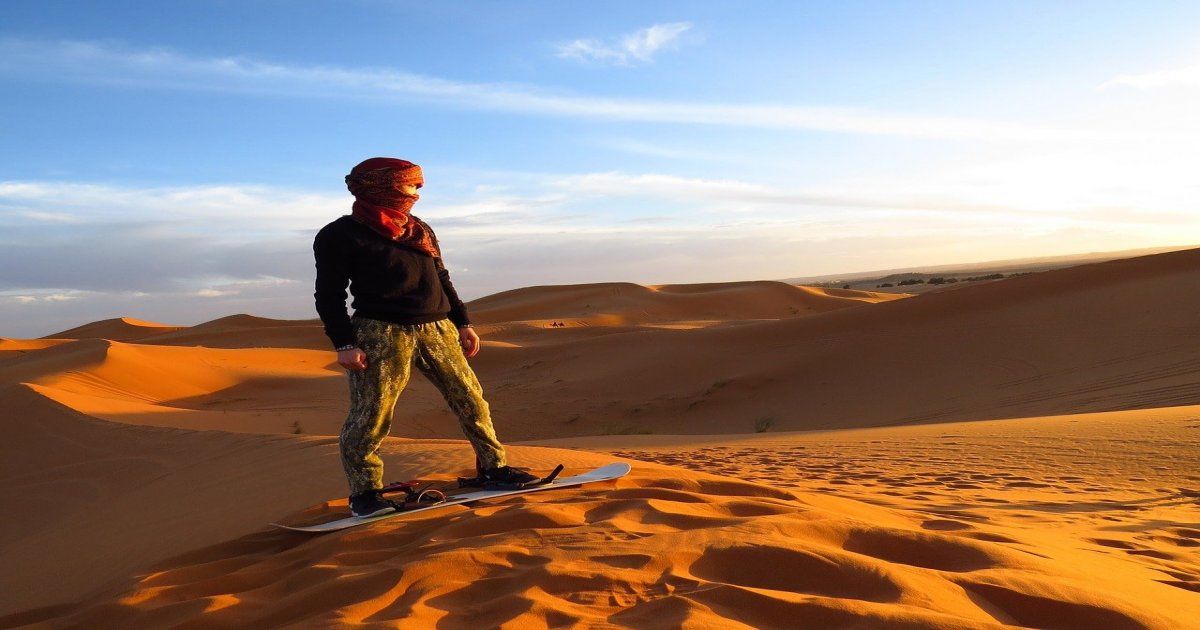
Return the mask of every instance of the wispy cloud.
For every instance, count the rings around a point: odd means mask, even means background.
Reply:
[[[579,39],[559,45],[556,50],[558,57],[582,61],[608,63],[625,66],[651,62],[656,54],[662,51],[678,48],[682,36],[694,26],[689,22],[660,23],[633,32],[611,41],[604,41],[596,39]]]
[[[1200,64],[1192,65],[1137,74],[1125,74],[1119,75],[1100,85],[1100,89],[1119,87],[1129,87],[1146,90],[1173,87],[1200,87]]]
[[[281,230],[307,228],[334,212],[348,208],[349,194],[336,195],[290,190],[267,186],[234,184],[201,186],[132,187],[64,182],[0,181],[0,226],[47,224],[48,229],[65,229],[86,224],[118,222],[144,222],[148,224],[169,224],[181,232],[237,233],[220,221],[236,221],[241,232],[276,233]]]
[[[1200,220],[1190,211],[1149,213],[1145,207],[1074,207],[1063,209],[1005,204],[990,198],[1006,184],[998,179],[974,195],[967,189],[870,181],[831,184],[821,189],[794,188],[739,180],[614,171],[571,174],[529,173],[478,177],[458,198],[430,191],[418,213],[438,230],[456,286],[467,299],[521,286],[623,280],[647,283],[762,279],[1063,251],[1065,241],[1075,250],[1121,249],[1137,237],[1147,244],[1183,242],[1200,234]],[[157,188],[51,182],[0,182],[0,321],[8,322],[0,335],[39,335],[104,317],[127,315],[174,323],[191,323],[236,312],[286,317],[311,317],[312,236],[319,227],[346,211],[348,197],[261,186],[235,185]],[[42,219],[60,213],[73,217],[72,222]],[[1010,175],[1027,180],[1027,170]],[[974,185],[981,174],[968,171]]]
[[[744,161],[745,157],[729,153],[720,153],[712,151],[668,146],[660,143],[625,137],[603,136],[589,139],[588,143],[595,146],[631,154],[678,160],[728,161]]]
[[[322,65],[290,65],[242,57],[194,57],[163,49],[138,50],[91,42],[53,42],[0,39],[0,73],[37,80],[82,82],[107,85],[163,89],[226,91],[256,95],[351,99],[374,102],[430,103],[454,107],[531,115],[606,120],[743,127],[942,139],[967,139],[1003,143],[1107,137],[1112,133],[1094,130],[1048,128],[1003,121],[895,113],[854,108],[820,107],[766,103],[718,103],[657,100],[568,94],[534,86],[499,83],[467,83],[420,75],[389,68],[350,68]]]

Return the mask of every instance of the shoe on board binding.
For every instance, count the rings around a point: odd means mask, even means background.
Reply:
[[[548,476],[540,478],[527,472],[526,469],[505,466],[489,469],[477,469],[477,476],[472,478],[458,478],[459,487],[479,487],[490,490],[517,490],[547,484],[553,481],[562,471],[564,467],[559,464]]]
[[[369,490],[349,497],[349,503],[352,515],[359,518],[366,518],[399,511],[400,507],[394,502],[383,498],[378,490]]]

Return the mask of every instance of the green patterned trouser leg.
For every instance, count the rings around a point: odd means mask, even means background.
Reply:
[[[351,400],[350,412],[340,434],[341,458],[352,494],[383,487],[383,463],[376,450],[389,432],[395,403],[407,385],[413,364],[435,385],[459,419],[461,427],[476,453],[479,464],[486,468],[506,465],[505,451],[494,432],[488,402],[484,399],[481,385],[463,353],[456,326],[447,318],[428,323],[402,325],[356,316],[352,318],[359,346],[367,356],[367,368],[361,371],[348,369]]]

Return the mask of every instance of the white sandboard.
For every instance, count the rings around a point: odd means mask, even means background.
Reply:
[[[270,525],[294,531],[313,533],[327,533],[387,519],[401,517],[421,512],[493,498],[522,494],[616,479],[624,476],[632,470],[628,463],[612,463],[580,475],[556,479],[548,484],[515,490],[480,490],[458,495],[453,495],[444,502],[366,518],[351,517],[311,526],[292,526],[275,523]]]

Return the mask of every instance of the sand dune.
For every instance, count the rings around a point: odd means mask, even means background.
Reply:
[[[335,434],[347,412],[345,373],[334,362],[318,320],[279,320],[239,314],[138,339],[136,346],[85,336],[56,350],[0,365],[0,382],[30,382],[44,395],[95,417],[127,423],[252,432]],[[542,287],[500,300],[502,310],[519,301],[530,320],[478,325],[488,351],[475,361],[488,390],[498,392],[497,405],[515,393],[513,379],[521,389],[529,386],[522,363],[516,363],[515,379],[493,378],[496,368],[511,369],[519,358],[509,350],[536,348],[560,354],[577,341],[654,329],[688,329],[705,326],[744,325],[742,320],[701,320],[696,318],[760,315],[788,304],[805,305],[801,315],[873,303],[877,298],[867,292],[811,289],[772,282],[645,286],[614,283],[615,289],[586,285],[582,293]],[[436,389],[415,371],[404,397],[404,435],[457,437],[457,426]],[[588,308],[602,311],[591,320],[571,319],[567,329],[546,328],[554,315],[576,307],[581,295],[588,296]],[[629,323],[606,325],[602,322],[637,320],[624,293],[633,293],[653,309],[640,313],[646,324]],[[108,320],[75,329],[76,333],[113,332]],[[529,427],[511,422],[505,430],[514,437],[529,437]],[[487,321],[494,313],[484,308],[481,316],[472,308],[473,319]]]
[[[140,342],[162,345],[187,345],[217,348],[301,348],[327,351],[329,343],[322,330],[319,320],[314,319],[298,320],[287,320],[259,317],[246,314],[238,314],[221,318],[145,339]]]
[[[643,464],[632,476],[611,484],[525,496],[378,524],[322,538],[262,529],[167,559],[125,583],[115,582],[79,605],[28,611],[7,621],[51,620],[63,625],[173,626],[177,624],[256,626],[401,622],[422,627],[610,626],[615,627],[899,627],[988,628],[1006,624],[1042,627],[1169,628],[1186,626],[1200,595],[1154,580],[1119,554],[1074,549],[1052,534],[1008,529],[1011,538],[960,519],[935,518],[815,493],[803,493]],[[522,451],[528,461],[543,465],[565,455],[561,450]],[[417,443],[404,454],[433,469],[432,454]],[[306,520],[340,507],[324,503],[294,516]],[[574,453],[577,466],[587,455]]]
[[[702,433],[750,432],[763,424],[775,430],[826,428],[1011,417],[1200,404],[1200,321],[1193,315],[1200,307],[1200,250],[1189,250],[1059,270],[806,317],[685,331],[651,330],[581,340],[566,347],[530,347],[507,350],[510,368],[486,372],[501,408],[522,437],[613,432]],[[521,396],[505,397],[509,388]]]
[[[0,362],[0,383],[25,383],[44,396],[94,417],[133,424],[273,433],[293,432],[296,421],[312,430],[317,418],[324,427],[333,428],[344,418],[345,392],[344,373],[329,352],[280,348],[231,350],[200,347],[182,347],[130,344],[102,339],[81,339]],[[320,393],[300,394],[310,382],[325,385],[327,405],[322,406]]]
[[[312,496],[336,496],[341,490],[332,438],[245,435],[138,427],[88,420],[25,389],[9,389],[3,401],[32,410],[25,431],[3,447],[8,505],[27,500],[33,488],[69,493],[69,509],[31,528],[30,515],[6,524],[3,552],[11,574],[23,578],[3,595],[3,625],[41,621],[70,626],[123,626],[331,624],[392,621],[449,627],[610,624],[619,627],[748,627],[841,626],[980,628],[1009,624],[1042,627],[1186,627],[1200,595],[1172,583],[1171,572],[1195,581],[1194,551],[1183,544],[1200,536],[1196,529],[1163,522],[1169,508],[1186,517],[1184,506],[1106,506],[1098,516],[1121,515],[1104,538],[1082,548],[1060,527],[1046,526],[1072,511],[1061,506],[1040,507],[1017,489],[990,494],[1019,504],[967,508],[929,503],[907,510],[647,464],[608,488],[593,487],[518,497],[317,538],[262,528],[264,522],[290,513],[299,521],[344,508],[344,500],[301,509]],[[470,464],[464,443],[389,440],[384,452],[394,479],[419,474],[444,479]],[[516,446],[513,455],[538,468],[563,460],[576,469],[612,459],[600,454]],[[752,448],[791,461],[794,452],[747,438],[726,446],[737,452]],[[1059,463],[1059,478],[1078,472],[1070,449],[1033,449]],[[967,442],[998,434],[976,423],[952,428]],[[717,459],[745,472],[758,469],[737,456]],[[1054,433],[1054,422],[1030,424],[1028,434]],[[1132,554],[1139,549],[1172,549],[1168,557]],[[63,454],[59,464],[34,457],[49,450]],[[836,438],[828,434],[786,446],[813,445]],[[712,446],[682,445],[683,452],[713,453]],[[62,602],[64,594],[86,595],[77,605]],[[939,444],[924,440],[926,464]],[[888,436],[845,437],[860,444]],[[46,549],[54,549],[61,562],[47,563]],[[849,477],[862,493],[864,478]],[[911,470],[885,468],[900,477]]]
[[[174,326],[127,317],[102,320],[48,335],[41,339],[72,339],[93,338],[108,339],[122,341],[132,341],[172,331],[187,328],[182,326]]]
[[[924,515],[926,529],[956,532],[975,539],[1024,544],[1026,549],[1084,551],[1083,556],[1106,553],[1138,566],[1123,570],[1183,590],[1200,593],[1200,474],[1193,465],[1200,453],[1200,405],[1168,408],[914,426],[739,436],[608,436],[540,441],[533,444],[584,447],[625,457],[694,469],[806,492],[821,492]]]
[[[0,353],[22,353],[35,350],[41,350],[52,346],[71,341],[70,339],[57,339],[53,338],[33,339],[13,339],[0,337]]]
[[[37,622],[49,627],[338,625],[357,622],[449,627],[657,627],[1184,628],[1200,609],[1200,388],[1197,370],[1200,249],[1058,270],[895,300],[863,292],[804,288],[774,282],[641,286],[622,283],[521,289],[472,302],[486,349],[473,360],[515,463],[545,469],[562,461],[574,472],[620,457],[636,460],[633,475],[608,486],[558,491],[391,521],[316,539],[269,529],[270,520],[319,520],[346,508],[335,434],[346,412],[346,382],[316,322],[235,315],[191,327],[168,327],[126,318],[97,322],[37,340],[0,340],[1,502],[13,507],[0,522],[0,628]],[[397,410],[393,436],[382,448],[390,479],[449,480],[471,466],[470,450],[460,435],[438,392],[415,372]],[[511,444],[518,438],[555,438],[533,444]]]
[[[21,410],[20,422],[5,421],[6,439],[0,443],[0,499],[7,506],[21,506],[0,519],[0,557],[5,558],[4,587],[0,589],[0,611],[8,613],[70,601],[115,579],[127,578],[136,569],[192,549],[262,530],[266,523],[311,505],[316,498],[343,496],[345,483],[339,468],[336,437],[250,434],[136,426],[97,420],[43,397],[27,385],[14,385],[0,390],[0,407]],[[433,472],[464,474],[474,459],[465,441],[389,439],[383,450],[390,479],[402,480]],[[554,458],[575,467],[590,466],[612,459],[587,453],[564,451]]]
[[[482,323],[553,320],[565,321],[568,325],[621,325],[688,320],[712,321],[781,318],[840,309],[848,306],[892,300],[904,296],[876,292],[806,287],[771,281],[735,282],[644,286],[632,283],[604,283],[527,287],[494,294],[469,302],[467,306],[473,319]]]
[[[1057,270],[948,291],[777,320],[727,321],[718,326],[681,330],[643,325],[540,328],[528,323],[481,325],[485,349],[472,361],[507,439],[641,432],[678,434],[733,433],[1014,417],[1200,404],[1200,322],[1190,314],[1200,307],[1200,250],[1189,250]],[[196,411],[184,427],[287,431],[298,421],[306,432],[332,433],[347,411],[345,378],[336,367],[319,369],[332,353],[245,348],[213,354],[213,365],[244,363],[249,374],[263,360],[275,367],[248,380],[239,375],[221,388],[225,368],[214,368],[212,385],[174,394],[154,390],[146,370],[81,407],[114,421],[129,413],[151,423],[156,411],[143,405],[178,407]],[[414,437],[457,437],[457,428],[438,392],[415,372],[397,410],[395,434]],[[212,326],[227,344],[251,346],[259,329],[300,331],[312,337],[320,334],[318,326],[264,324],[256,319],[248,326]],[[174,363],[203,364],[203,354],[177,355],[165,348],[139,345],[137,352],[145,366]],[[70,392],[78,396],[98,393],[74,384]],[[681,308],[674,314],[689,318],[698,312]],[[248,423],[237,416],[269,418]],[[280,411],[296,416],[279,423]],[[210,344],[202,333],[193,341]]]

